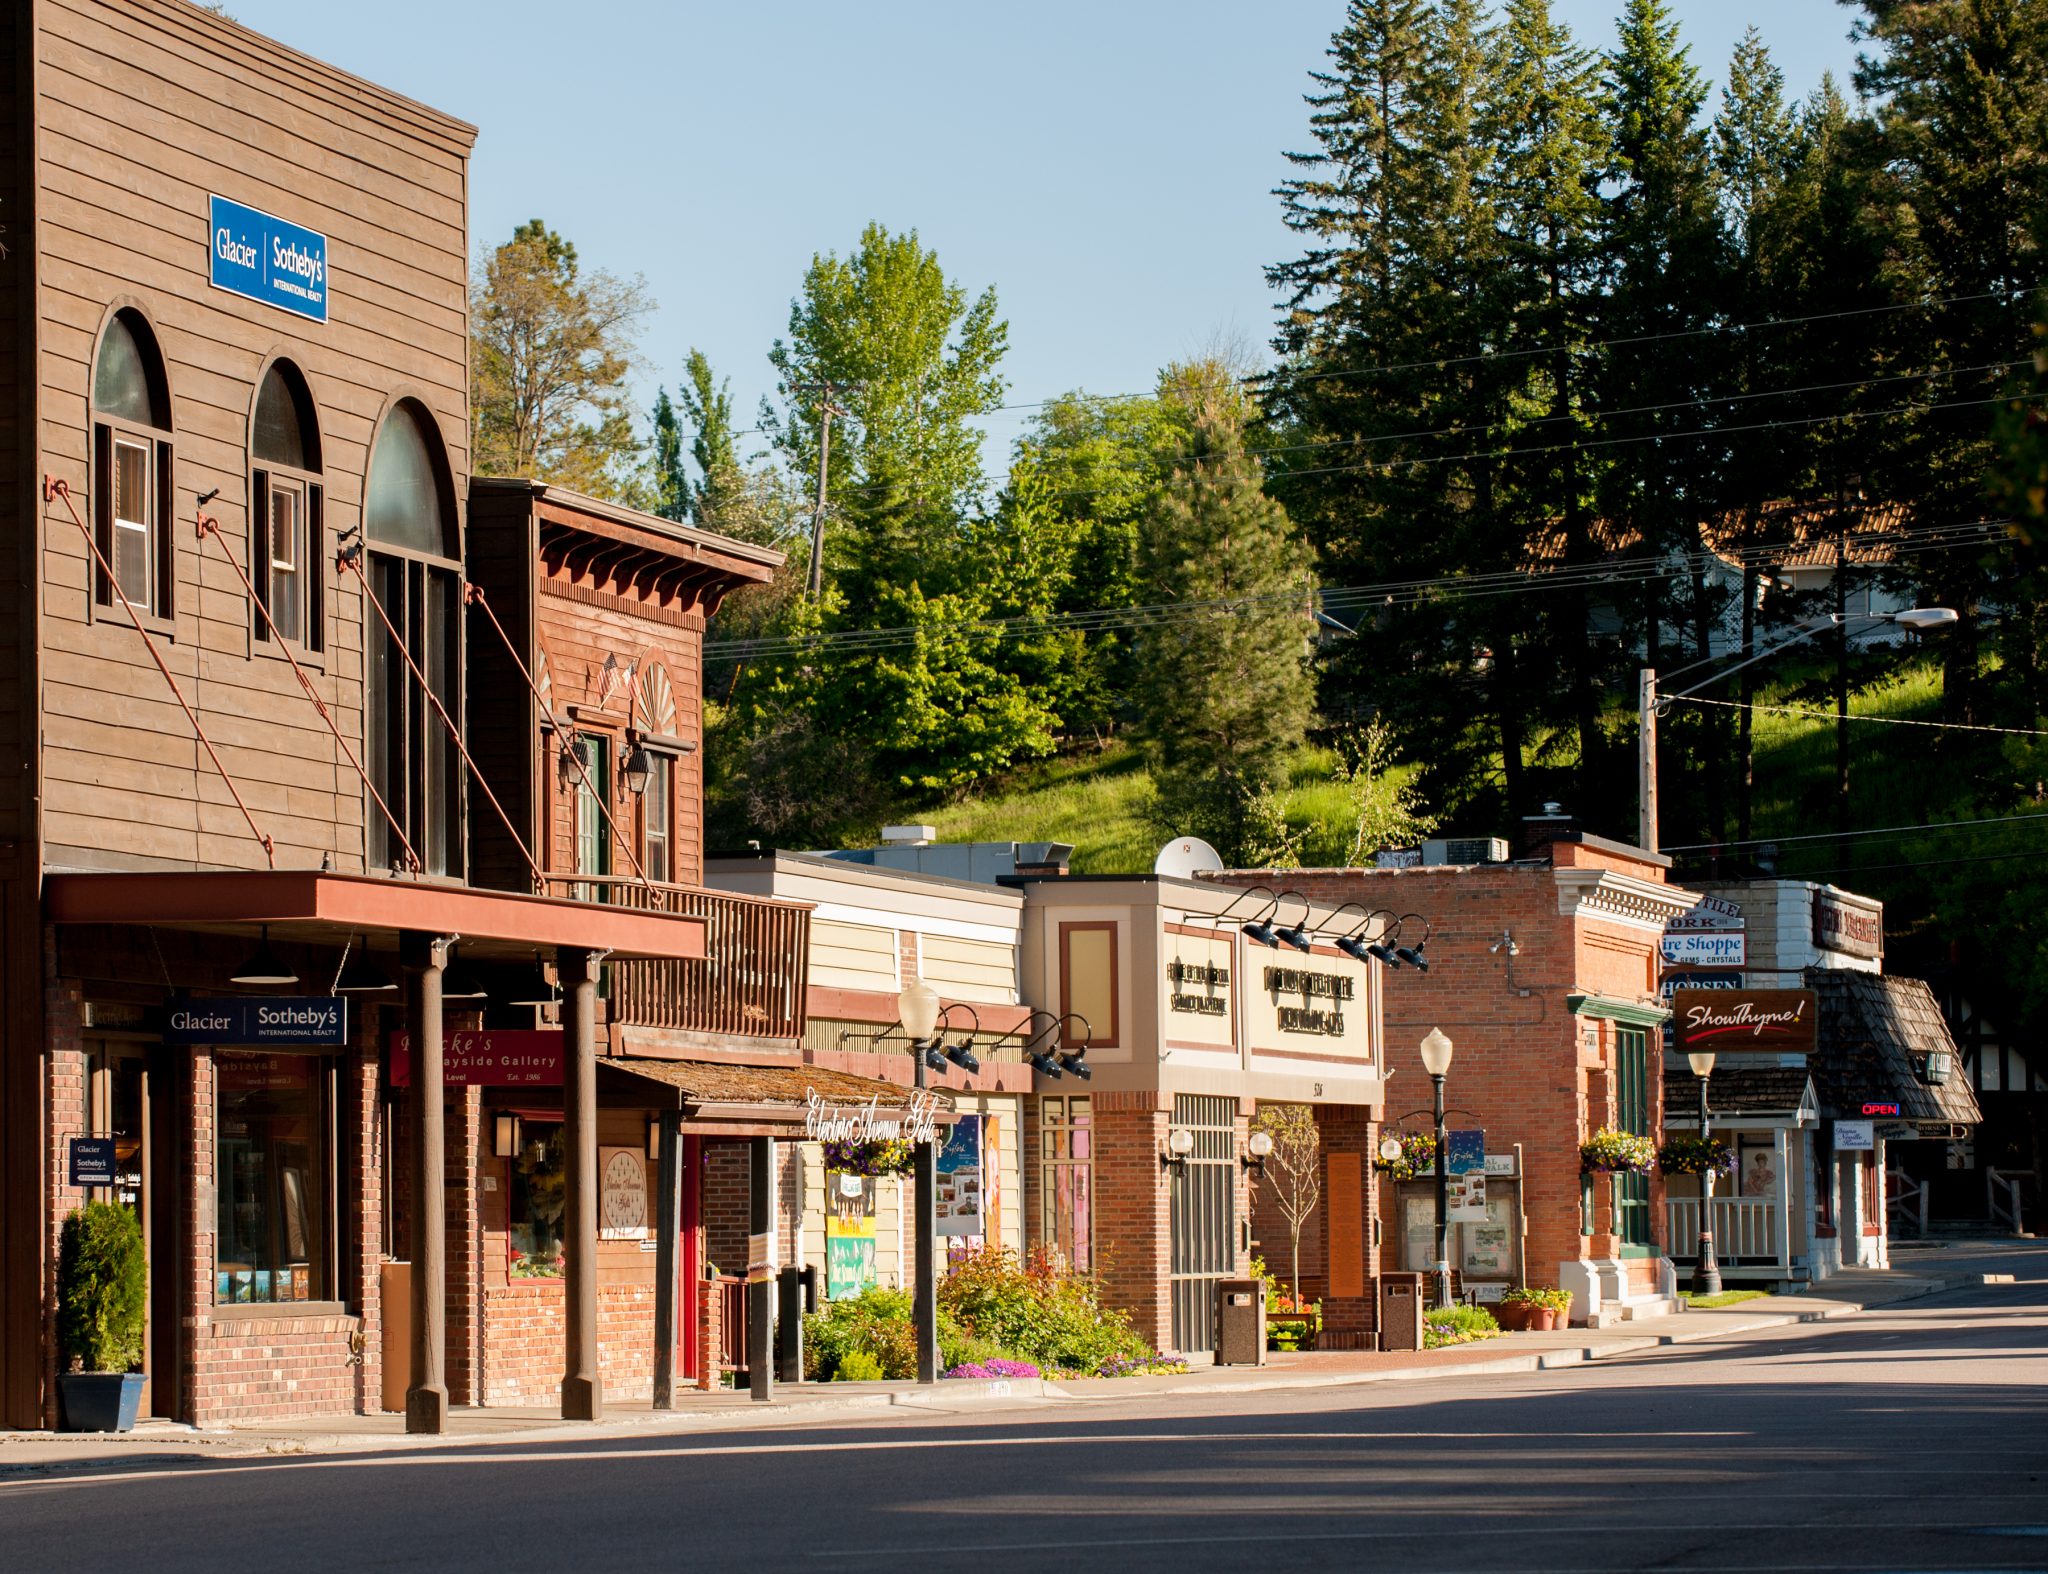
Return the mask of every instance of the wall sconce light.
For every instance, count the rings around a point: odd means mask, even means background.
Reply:
[[[1258,1131],[1250,1134],[1247,1143],[1247,1155],[1241,1161],[1245,1169],[1263,1179],[1265,1162],[1273,1150],[1274,1142],[1270,1132]]]
[[[1301,903],[1303,911],[1299,920],[1291,926],[1282,926],[1273,930],[1275,939],[1283,942],[1304,953],[1312,952],[1314,936],[1308,926],[1312,910],[1309,900],[1299,892],[1289,890],[1279,893],[1278,901],[1295,900]]]
[[[621,779],[627,790],[636,798],[645,794],[651,775],[651,756],[644,744],[636,742],[621,765]]]
[[[1429,964],[1423,951],[1433,930],[1433,923],[1418,913],[1403,914],[1398,924],[1404,925],[1408,918],[1423,918],[1425,928],[1424,937],[1413,946],[1397,945],[1394,949],[1394,954],[1397,959],[1425,973],[1429,970]]]
[[[1174,1128],[1169,1132],[1166,1143],[1166,1151],[1160,1155],[1162,1169],[1173,1170],[1184,1169],[1188,1157],[1194,1149],[1195,1141],[1193,1132],[1185,1128]]]
[[[519,1148],[519,1116],[514,1112],[502,1111],[495,1114],[493,1122],[493,1155],[501,1159],[510,1159],[517,1155]]]
[[[1501,954],[1504,950],[1509,959],[1520,955],[1519,944],[1514,940],[1511,930],[1504,930],[1499,938],[1489,948],[1490,954]]]

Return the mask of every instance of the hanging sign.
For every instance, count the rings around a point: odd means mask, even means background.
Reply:
[[[1447,1133],[1447,1172],[1452,1175],[1482,1173],[1486,1166],[1485,1133],[1483,1129],[1452,1130]]]
[[[932,1091],[921,1089],[911,1091],[907,1108],[883,1110],[879,1106],[879,1094],[860,1105],[828,1105],[814,1088],[806,1088],[804,1137],[809,1140],[845,1142],[895,1140],[940,1144],[936,1121],[938,1103]]]
[[[209,213],[210,283],[216,287],[324,323],[327,319],[328,280],[326,236],[226,198],[211,195]]]
[[[835,1300],[855,1297],[878,1282],[876,1259],[877,1190],[875,1177],[828,1170],[826,1176],[826,1217],[827,1296]]]
[[[1744,987],[1744,975],[1739,972],[1718,973],[1695,971],[1665,973],[1660,983],[1660,993],[1667,1006],[1678,989],[1736,990]]]
[[[563,1084],[564,1036],[561,1030],[477,1030],[443,1034],[442,1074],[444,1086],[559,1087]],[[411,1084],[410,1034],[401,1030],[390,1035],[390,1085],[403,1088]]]
[[[69,1143],[69,1185],[76,1187],[109,1187],[115,1184],[117,1160],[116,1155],[116,1139],[112,1137],[73,1137]]]
[[[1839,1151],[1873,1151],[1875,1146],[1874,1122],[1867,1120],[1838,1120],[1834,1127],[1834,1148]]]
[[[1483,1173],[1475,1172],[1450,1175],[1446,1181],[1446,1221],[1450,1223],[1484,1223],[1488,1216],[1486,1201],[1486,1182]]]
[[[1679,1050],[1748,1050],[1811,1054],[1814,1048],[1817,1010],[1812,990],[1701,990],[1686,988],[1673,991],[1671,1027]]]
[[[985,1234],[984,1219],[982,1117],[966,1115],[959,1120],[936,1160],[936,1232],[941,1236],[980,1236]]]
[[[164,1043],[183,1046],[222,1046],[255,1045],[323,1047],[347,1044],[347,1005],[345,997],[267,996],[237,996],[189,999],[174,1003],[168,1011]]]
[[[1883,909],[1881,903],[1824,888],[1815,894],[1813,909],[1813,941],[1816,948],[1873,960],[1883,956]]]

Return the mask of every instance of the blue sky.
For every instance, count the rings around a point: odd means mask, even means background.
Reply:
[[[1262,353],[1273,312],[1261,269],[1290,250],[1271,191],[1305,136],[1304,88],[1343,12],[1342,1],[1046,0],[1025,8],[973,0],[708,6],[628,0],[472,5],[373,0],[309,7],[300,0],[227,0],[241,22],[480,126],[472,174],[472,246],[493,244],[535,214],[575,242],[586,265],[644,275],[659,308],[642,333],[644,391],[675,382],[689,346],[705,349],[748,418],[773,383],[764,357],[813,253],[851,248],[867,221],[916,230],[971,292],[993,284],[1010,327],[1011,400],[1028,402],[1076,388],[1111,394],[1148,388],[1161,364],[1235,335]],[[1848,87],[1851,11],[1832,0],[1675,0],[1695,64],[1718,84],[1735,39],[1753,21],[1799,95],[1832,68]],[[1621,0],[1554,0],[1581,43],[1606,47]],[[989,446],[1000,455],[1027,415],[992,417]]]

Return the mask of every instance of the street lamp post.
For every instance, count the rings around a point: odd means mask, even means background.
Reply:
[[[1696,1259],[1690,1289],[1695,1296],[1713,1296],[1721,1293],[1722,1281],[1715,1250],[1712,1215],[1715,1175],[1714,1167],[1710,1163],[1701,1170],[1701,1209]],[[1703,1148],[1711,1134],[1708,1089],[1710,1075],[1715,1063],[1714,1051],[1688,1051],[1688,1060],[1699,1084],[1699,1127]]]
[[[1453,1055],[1453,1041],[1439,1029],[1434,1028],[1421,1041],[1420,1050],[1424,1068],[1432,1080],[1435,1148],[1435,1221],[1434,1304],[1441,1308],[1452,1305],[1449,1260],[1448,1217],[1448,1164],[1445,1097],[1445,1080]]]
[[[1678,692],[1660,692],[1656,669],[1645,667],[1639,671],[1639,846],[1652,853],[1659,849],[1659,823],[1656,739],[1658,714],[1662,706],[1700,691],[1725,677],[1830,630],[1840,629],[1846,643],[1851,614],[1837,613]],[[1908,609],[1890,613],[1853,615],[1856,621],[1890,623],[1921,633],[1955,624],[1959,617],[1953,609],[1934,607]],[[1708,658],[1664,675],[1668,678],[1682,675],[1719,658]],[[1846,731],[1846,711],[1838,718],[1838,731]],[[1846,799],[1846,775],[1837,790]]]
[[[937,1381],[938,1355],[936,1332],[936,1156],[931,1143],[920,1141],[915,1144],[914,1166],[915,1232],[913,1321],[917,1346],[918,1383],[931,1385]],[[899,1019],[912,1046],[916,1088],[927,1088],[926,1051],[937,1030],[941,1004],[937,993],[921,979],[914,979],[899,993]]]

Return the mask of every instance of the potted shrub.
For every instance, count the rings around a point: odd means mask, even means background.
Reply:
[[[144,1378],[139,1371],[145,1313],[147,1272],[138,1220],[131,1210],[113,1203],[90,1202],[68,1214],[60,1235],[58,1273],[58,1340],[64,1359],[79,1366],[58,1376],[61,1424],[68,1431],[127,1431],[135,1425]]]
[[[1506,1291],[1495,1313],[1497,1321],[1503,1330],[1516,1331],[1527,1331],[1535,1327],[1537,1314],[1544,1306],[1543,1291],[1525,1287],[1515,1287]]]
[[[1560,1289],[1548,1289],[1534,1292],[1540,1299],[1538,1327],[1546,1330],[1566,1328],[1569,1324],[1569,1317],[1572,1300],[1571,1292]]]

